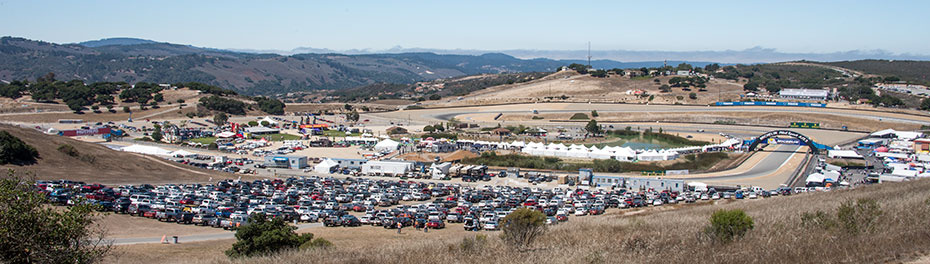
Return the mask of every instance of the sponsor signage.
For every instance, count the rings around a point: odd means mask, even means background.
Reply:
[[[67,130],[63,130],[58,134],[65,136],[83,136],[94,135],[109,134],[112,130],[108,127],[104,127],[102,128],[85,129]]]
[[[811,128],[818,129],[820,128],[820,124],[818,123],[804,122],[791,122],[789,125],[790,128]]]

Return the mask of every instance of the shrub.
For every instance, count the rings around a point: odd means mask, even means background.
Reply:
[[[20,139],[5,131],[0,131],[0,164],[27,164],[34,163],[39,154],[37,150]]]
[[[587,115],[583,113],[576,113],[569,118],[572,120],[580,120],[589,119]]]
[[[62,144],[58,146],[57,150],[72,157],[78,157],[80,154],[78,150],[73,146],[69,144]]]
[[[502,232],[501,236],[504,241],[517,248],[524,248],[530,244],[540,235],[545,232],[545,226],[546,216],[541,212],[536,210],[525,208],[519,208],[502,219],[501,224],[502,228]]]
[[[460,250],[467,253],[477,252],[485,248],[487,241],[487,235],[483,234],[477,234],[472,238],[468,237],[464,237],[462,241],[459,246]]]
[[[591,112],[591,116],[594,117],[598,117],[599,115],[597,111],[596,110],[592,110]]]
[[[256,121],[249,121],[248,124],[248,126],[253,127],[255,127],[259,125],[260,124]]]
[[[532,120],[540,120],[545,118],[538,116],[534,116],[533,115]]]
[[[440,100],[441,98],[441,96],[437,94],[434,94],[429,96],[429,100]]]
[[[218,149],[218,145],[214,142],[210,143],[207,147],[207,149],[212,150],[216,150]]]
[[[751,217],[746,214],[743,210],[737,209],[732,210],[719,210],[713,213],[710,219],[710,225],[704,231],[716,241],[726,243],[743,236],[750,230],[754,228],[754,223]]]
[[[305,243],[301,244],[299,248],[302,249],[325,249],[333,247],[333,243],[325,239],[321,238],[317,238],[315,239],[306,241]],[[311,234],[307,234],[311,238],[314,236]]]
[[[861,198],[854,202],[850,200],[842,203],[838,208],[836,213],[837,223],[846,233],[855,234],[874,231],[875,226],[878,219],[882,212],[876,200],[868,198]]]
[[[689,98],[693,100],[696,99],[697,99],[697,94],[693,92],[689,93]]]
[[[128,113],[132,112],[131,111],[129,106],[124,106],[123,108],[123,112]]]
[[[270,220],[262,213],[252,214],[249,218],[249,224],[238,229],[235,235],[237,241],[225,254],[230,257],[249,257],[259,255],[273,253],[282,250],[297,248],[313,239],[313,234],[298,234],[293,231],[297,228],[290,226],[280,218],[275,218]]]

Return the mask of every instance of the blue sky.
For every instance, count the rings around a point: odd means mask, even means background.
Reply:
[[[709,1],[535,1],[106,1],[90,0],[84,1],[0,0],[0,34],[61,43],[67,43],[111,37],[135,37],[175,43],[218,48],[289,50],[298,47],[339,49],[385,49],[397,46],[412,48],[502,50],[506,49],[573,50],[585,49],[588,40],[596,50],[661,50],[666,51],[739,50],[760,46],[786,52],[826,52],[881,49],[897,53],[930,54],[930,1]]]

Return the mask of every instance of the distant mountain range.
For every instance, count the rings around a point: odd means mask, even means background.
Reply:
[[[768,63],[803,60],[816,61],[843,61],[873,59],[896,60],[930,60],[930,55],[910,54],[898,54],[883,50],[855,50],[842,52],[822,53],[792,53],[780,52],[772,48],[754,47],[743,50],[705,51],[644,51],[622,50],[591,50],[591,56],[601,61],[605,61],[637,63],[646,62],[654,63],[669,60],[669,66],[673,60],[677,62],[685,61],[691,64],[701,64],[701,62],[715,62],[723,64],[745,64]],[[271,53],[285,55],[304,53],[376,54],[385,53],[397,53],[426,52],[440,54],[477,55],[488,53],[500,53],[523,59],[540,58],[581,61],[588,56],[588,50],[537,50],[525,49],[503,50],[433,49],[415,48],[405,48],[397,46],[386,50],[355,49],[347,50],[337,50],[302,47],[287,51],[279,50],[265,50],[231,49],[235,51],[250,53]]]
[[[365,50],[339,51],[304,48],[294,50],[295,54],[278,54],[266,51],[227,50],[166,43],[134,38],[113,38],[69,44],[58,44],[13,37],[2,37],[0,41],[0,80],[34,79],[51,71],[61,80],[81,79],[89,82],[110,81],[173,83],[196,81],[238,90],[248,95],[270,95],[302,91],[343,89],[379,83],[397,83],[402,84],[468,75],[494,73],[553,71],[559,67],[573,63],[588,63],[574,58],[584,58],[586,51],[544,51],[514,50],[497,53],[469,50],[436,50],[395,48],[387,51],[373,52]],[[605,58],[614,53],[630,55],[619,51],[592,51],[592,56],[600,59],[590,61],[594,68],[633,68],[678,65],[684,57],[703,59],[683,60],[695,66],[702,66],[717,61],[729,62],[753,54],[770,54],[774,51],[761,49],[736,52],[743,55],[733,55],[728,52],[718,52],[718,59],[711,55],[697,56],[702,53],[670,53],[656,52],[648,57],[642,52],[632,52],[639,58],[653,58],[636,62],[622,62]],[[814,60],[818,58],[783,53],[784,61],[798,59]],[[664,54],[675,61],[655,60]]]

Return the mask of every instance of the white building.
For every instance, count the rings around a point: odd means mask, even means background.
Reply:
[[[369,175],[387,175],[396,176],[403,175],[414,170],[414,163],[405,161],[382,161],[372,160],[374,161],[369,161],[362,166],[362,174]]]

